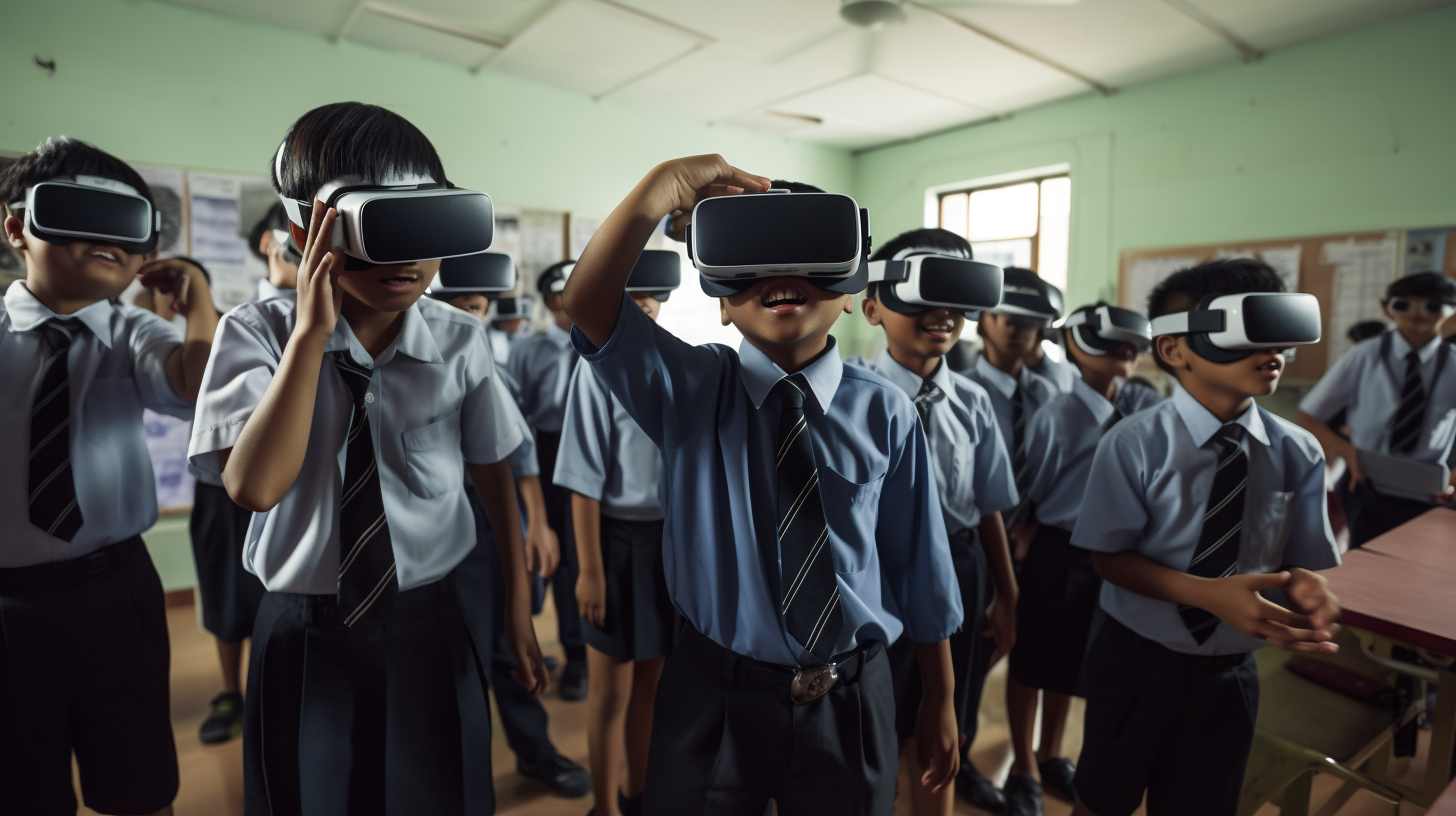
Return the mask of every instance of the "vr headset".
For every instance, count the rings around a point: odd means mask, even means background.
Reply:
[[[1063,316],[1065,307],[1062,291],[1048,283],[1032,271],[1014,267],[1004,270],[1003,298],[1000,305],[987,311],[1033,318],[1043,321],[1046,326]]]
[[[470,255],[444,259],[428,293],[431,297],[446,301],[462,295],[479,294],[491,294],[509,291],[515,287],[516,274],[512,258],[504,253],[484,252]]]
[[[1095,308],[1080,309],[1072,313],[1061,326],[1068,338],[1084,352],[1093,356],[1105,356],[1125,344],[1131,344],[1140,352],[1146,352],[1152,345],[1152,325],[1146,318],[1134,311],[1114,306],[1100,306]]]
[[[711,297],[724,297],[746,289],[762,278],[785,276],[804,277],[821,289],[843,294],[862,292],[868,281],[866,261],[870,245],[868,213],[849,196],[826,193],[796,193],[776,188],[765,193],[708,198],[696,204],[685,238],[690,259],[701,274],[702,288]]]
[[[549,294],[559,294],[564,291],[566,281],[576,265],[576,261],[563,261],[546,268],[537,280],[537,289],[543,296]]]
[[[26,190],[24,201],[9,203],[11,210],[23,208],[26,225],[37,238],[52,244],[69,244],[77,240],[114,245],[130,254],[147,254],[156,248],[161,228],[161,215],[147,198],[130,185],[112,179],[94,176],[80,175],[59,177],[35,184]]]
[[[306,232],[315,204],[338,211],[330,246],[346,253],[345,270],[365,269],[373,265],[402,264],[421,260],[442,259],[478,253],[488,249],[493,239],[493,206],[488,194],[450,187],[422,175],[396,176],[374,184],[356,176],[333,180],[319,189],[313,202],[279,196],[290,221]],[[275,159],[275,175],[281,179],[283,150],[281,145]]]
[[[625,289],[628,293],[639,292],[650,293],[652,297],[660,302],[667,302],[671,292],[681,285],[681,256],[672,250],[661,250],[643,249],[627,281]]]
[[[1280,348],[1318,343],[1321,338],[1321,318],[1318,300],[1313,295],[1304,293],[1245,293],[1206,297],[1195,310],[1164,315],[1151,321],[1152,336],[1185,335],[1190,348],[1202,358],[1215,363],[1230,363],[1247,358],[1257,349]]]
[[[530,318],[534,302],[532,298],[523,296],[499,298],[492,303],[493,314],[491,321],[504,321]]]
[[[868,282],[878,284],[876,299],[887,308],[903,315],[917,315],[933,309],[942,308],[965,312],[996,308],[1002,301],[1003,273],[1001,267],[965,258],[940,254],[929,254],[928,250],[906,249],[890,260],[868,262]]]
[[[301,252],[292,239],[291,231],[284,229],[272,229],[270,231],[274,239],[277,253],[282,260],[295,266],[301,263]]]

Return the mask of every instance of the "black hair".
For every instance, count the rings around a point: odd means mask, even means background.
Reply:
[[[443,166],[432,144],[418,128],[402,117],[382,107],[356,102],[342,102],[322,106],[305,113],[290,128],[283,139],[281,169],[270,162],[269,175],[275,190],[290,198],[311,201],[322,186],[342,176],[357,176],[376,184],[391,176],[406,174],[425,175],[442,184],[448,183]]]
[[[816,186],[805,183],[779,179],[771,180],[771,188],[780,189],[785,189],[792,193],[824,193],[826,191]]]
[[[536,283],[537,292],[543,296],[543,303],[545,297],[550,294],[548,287],[551,282],[565,277],[563,270],[567,267],[576,264],[575,260],[568,259],[555,263],[543,270],[537,278]]]
[[[1383,304],[1396,297],[1424,297],[1443,304],[1456,306],[1456,281],[1436,271],[1425,271],[1398,278],[1388,286]]]
[[[138,193],[155,203],[150,189],[137,171],[125,162],[88,143],[65,136],[48,137],[32,151],[20,157],[0,172],[0,204],[6,207],[15,202],[23,202],[27,189],[36,184],[64,176],[90,175],[124,183],[136,189]]]
[[[1374,320],[1357,322],[1347,330],[1347,338],[1353,343],[1358,343],[1384,333],[1386,326],[1385,322]]]
[[[251,229],[249,236],[249,249],[255,256],[267,262],[269,257],[258,248],[264,233],[269,230],[289,230],[289,221],[281,201],[275,201]]]
[[[1148,297],[1147,316],[1151,320],[1166,314],[1193,310],[1207,297],[1252,292],[1285,292],[1283,280],[1268,264],[1255,259],[1237,258],[1209,262],[1175,272],[1154,287]],[[1154,346],[1154,359],[1159,368],[1176,377],[1176,371],[1162,359]]]
[[[967,258],[972,258],[972,249],[970,243],[960,235],[941,228],[922,228],[903,232],[877,248],[870,257],[870,261],[891,260],[897,253],[908,248],[921,248],[939,251],[951,255],[963,255]],[[866,293],[868,297],[877,297],[878,284],[871,283]]]

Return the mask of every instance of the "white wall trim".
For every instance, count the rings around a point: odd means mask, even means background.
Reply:
[[[1012,183],[1024,180],[1071,173],[1071,165],[1068,161],[1061,163],[991,175],[963,181],[935,185],[925,189],[924,228],[934,228],[939,226],[939,197],[941,193],[972,188],[993,186]]]

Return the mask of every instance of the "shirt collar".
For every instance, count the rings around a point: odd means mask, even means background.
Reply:
[[[416,302],[406,311],[402,327],[394,341],[382,352],[377,360],[373,359],[354,334],[347,321],[341,316],[325,348],[325,352],[347,351],[358,364],[371,368],[379,367],[388,363],[397,352],[427,363],[440,363],[444,361],[434,337]]]
[[[917,397],[925,379],[901,365],[886,349],[878,357],[875,364],[876,371],[888,379],[912,398]],[[950,369],[943,358],[929,379],[950,399],[958,404],[960,401],[956,395]]]
[[[740,344],[740,378],[755,408],[759,408],[777,383],[788,375],[761,351],[745,339]],[[828,337],[825,352],[811,364],[799,372],[807,380],[821,414],[827,413],[828,408],[842,378],[843,365],[838,355],[836,340],[832,335]]]
[[[272,284],[267,278],[263,278],[258,281],[257,292],[257,299],[261,301],[279,297],[286,291],[292,290],[285,290]]]
[[[1018,379],[990,364],[983,353],[976,358],[975,370],[984,380],[994,387],[1005,397],[1009,399],[1014,393],[1018,384]],[[1027,372],[1027,368],[1024,364],[1021,368],[1022,372]]]
[[[1115,405],[1094,389],[1080,377],[1075,377],[1073,381],[1072,393],[1087,407],[1093,416],[1095,421],[1100,425],[1108,420],[1116,409]]]
[[[1173,404],[1197,446],[1202,447],[1219,429],[1224,424],[1184,389],[1176,388],[1172,398]],[[1266,445],[1270,444],[1266,429],[1257,405],[1251,401],[1250,407],[1233,422],[1244,427],[1250,437]]]
[[[3,300],[11,320],[10,330],[15,331],[28,331],[53,318],[77,318],[109,349],[112,345],[111,317],[115,310],[110,301],[104,300],[91,304],[70,315],[57,315],[38,300],[21,281],[14,281],[7,290]]]
[[[1403,363],[1407,355],[1412,351],[1412,347],[1398,330],[1391,329],[1392,339],[1391,349],[1396,363]],[[1438,350],[1442,342],[1442,338],[1438,336],[1417,350],[1419,359],[1422,364],[1429,363]]]

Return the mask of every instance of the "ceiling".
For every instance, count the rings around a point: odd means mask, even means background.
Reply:
[[[670,110],[678,114],[853,149],[906,139],[1087,91],[1109,93],[1152,78],[1239,59],[1254,60],[1267,52],[1423,10],[1450,5],[1456,0],[924,0],[906,5],[905,19],[873,29],[851,26],[839,17],[839,0],[247,0],[171,0],[171,2],[342,40],[422,55],[473,71],[493,71],[524,77],[598,98],[609,98]]]

